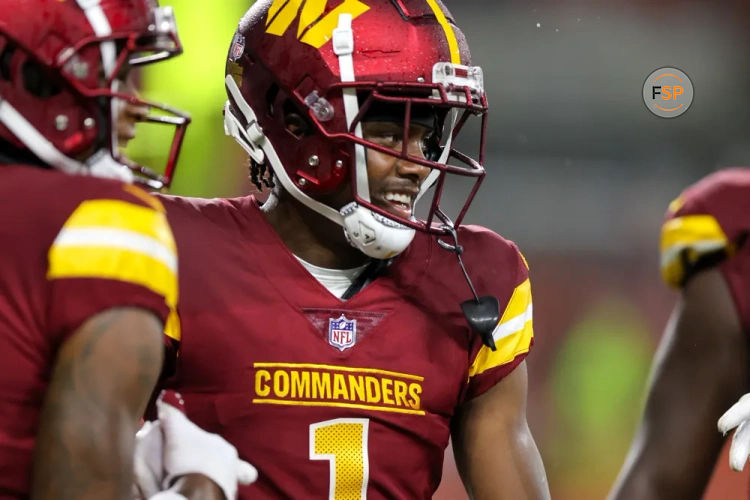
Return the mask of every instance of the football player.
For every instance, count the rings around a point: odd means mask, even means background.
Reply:
[[[716,431],[717,419],[743,393],[748,391],[748,334],[750,328],[750,247],[747,240],[750,230],[750,168],[735,168],[715,172],[687,189],[670,204],[662,230],[661,245],[661,266],[663,279],[670,285],[681,290],[681,295],[668,324],[654,360],[644,416],[612,494],[613,499],[701,498],[725,439]],[[726,432],[750,417],[744,405],[739,405],[720,422],[721,431]],[[730,453],[733,468],[741,470],[747,458],[747,443],[735,440]]]
[[[329,5],[324,2],[257,1],[240,21],[229,51],[225,81],[229,99],[224,111],[226,129],[250,155],[252,181],[271,192],[263,205],[253,196],[231,199],[162,198],[180,250],[180,315],[185,336],[172,386],[182,393],[191,420],[234,443],[243,458],[259,466],[259,481],[240,491],[240,498],[430,498],[440,483],[444,450],[451,436],[465,486],[473,498],[549,498],[544,467],[526,421],[527,372],[524,360],[533,342],[532,304],[527,264],[515,244],[483,227],[461,225],[461,220],[484,174],[483,153],[487,104],[481,70],[472,65],[464,36],[440,0],[352,0]],[[455,182],[469,187],[452,221],[441,198]],[[419,198],[423,211],[418,218],[415,206]]]
[[[124,93],[129,67],[165,59],[181,52],[172,11],[149,0],[1,0],[0,5],[0,499],[99,499],[132,498],[135,432],[162,365],[164,345],[162,329],[173,342],[179,340],[175,243],[160,202],[129,182],[138,176],[155,188],[168,184],[188,117]],[[238,473],[218,474],[189,462],[190,441],[201,441],[212,457],[231,467],[237,461],[235,448],[189,423],[179,411],[160,404],[160,464],[158,499],[181,498],[180,492],[218,499],[234,495]],[[165,175],[159,175],[118,155],[115,118],[124,102],[140,109],[162,109],[163,115],[139,117],[177,126]],[[177,479],[175,490],[159,492],[170,481]]]

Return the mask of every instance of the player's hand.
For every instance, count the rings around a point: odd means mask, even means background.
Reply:
[[[222,491],[226,499],[233,500],[236,496],[238,484],[247,485],[257,480],[257,471],[253,466],[239,458],[235,447],[218,435],[206,432],[189,420],[182,411],[175,406],[164,401],[163,394],[157,401],[158,420],[144,426],[137,436],[134,465],[137,485],[142,496],[146,498],[168,488],[179,478],[188,474],[201,474],[212,480]]]
[[[731,468],[737,471],[742,471],[750,453],[750,393],[744,395],[728,410],[721,416],[717,423],[719,431],[725,434],[736,427],[736,430],[732,439],[729,458]]]

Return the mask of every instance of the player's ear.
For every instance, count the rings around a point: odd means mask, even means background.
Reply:
[[[284,114],[284,120],[286,128],[293,134],[298,137],[301,137],[308,134],[311,129],[310,125],[305,118],[302,117],[299,113],[293,112],[289,112]]]

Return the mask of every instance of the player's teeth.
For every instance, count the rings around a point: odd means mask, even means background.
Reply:
[[[390,192],[385,194],[385,199],[389,201],[393,201],[401,203],[408,205],[411,205],[411,198],[409,195],[401,193],[394,193]]]

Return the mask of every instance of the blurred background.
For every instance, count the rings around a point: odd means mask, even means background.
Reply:
[[[483,67],[491,109],[486,166],[489,173],[466,221],[485,225],[517,242],[529,260],[535,299],[535,347],[528,361],[530,381],[529,421],[545,462],[553,499],[602,499],[607,493],[622,463],[639,416],[651,357],[677,295],[660,282],[658,267],[658,232],[666,206],[684,187],[717,168],[750,163],[750,3],[738,1],[612,1],[444,0],[469,40],[475,63]],[[224,61],[236,24],[251,2],[234,0],[218,2],[164,0],[160,3],[174,6],[186,54],[152,68],[141,76],[148,95],[189,111],[193,117],[171,193],[204,197],[244,195],[250,191],[244,151],[223,135]],[[679,68],[692,79],[695,99],[686,114],[673,119],[657,118],[646,109],[642,99],[643,82],[653,70],[667,66]],[[723,457],[706,497],[710,499],[740,498],[747,488],[747,475],[730,473]],[[448,451],[444,478],[436,499],[466,498]]]

